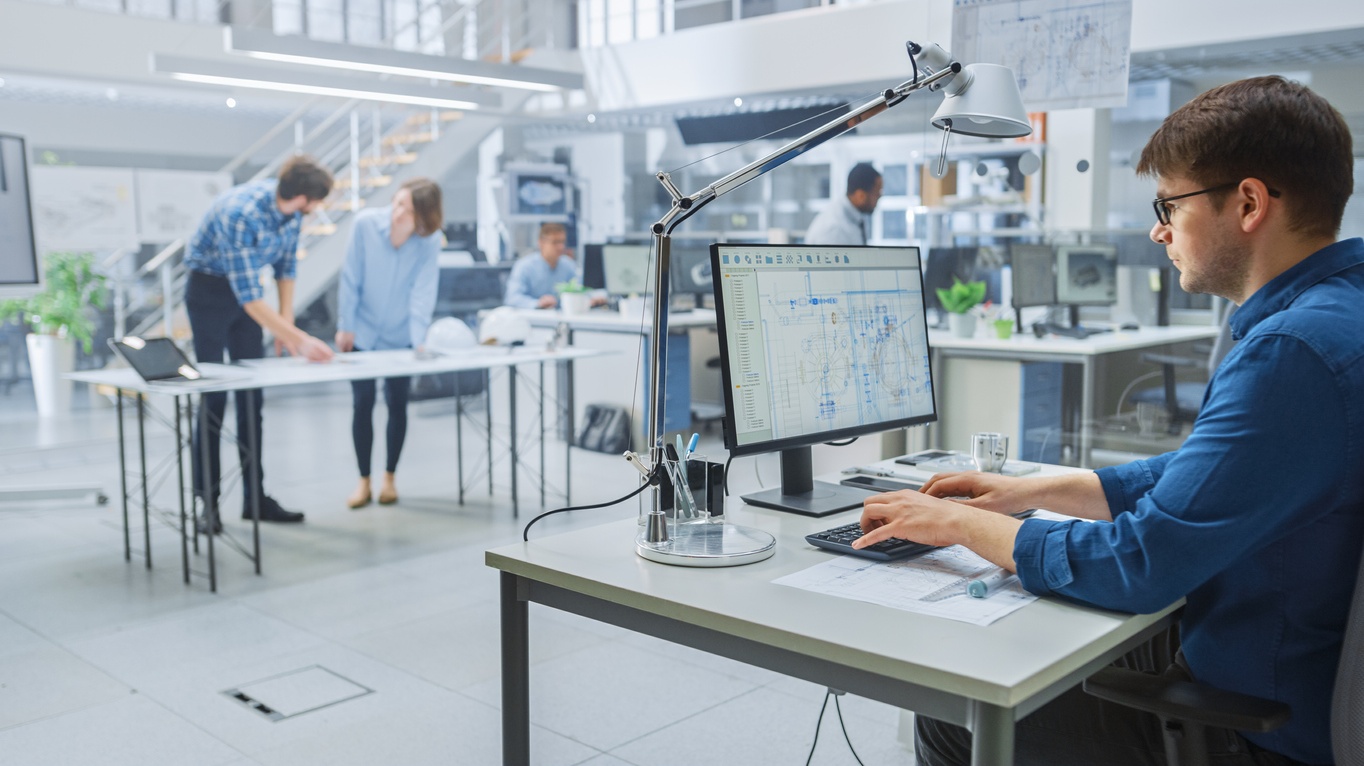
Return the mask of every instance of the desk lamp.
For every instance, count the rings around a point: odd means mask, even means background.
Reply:
[[[662,435],[665,399],[671,233],[678,225],[715,199],[780,166],[903,101],[910,94],[923,88],[944,93],[944,101],[930,122],[944,133],[935,175],[940,176],[945,168],[948,137],[953,133],[990,138],[1015,138],[1030,135],[1031,128],[1013,72],[1005,66],[978,63],[964,66],[937,44],[922,46],[911,41],[906,44],[914,74],[913,79],[881,93],[862,106],[810,132],[691,195],[682,194],[665,171],[655,174],[672,199],[670,210],[652,228],[656,256],[651,345],[651,389],[648,401],[648,466],[639,466],[643,472],[659,466],[666,459]],[[636,553],[647,559],[673,565],[711,567],[753,563],[770,557],[775,551],[775,538],[763,531],[726,523],[677,524],[669,531],[656,487],[652,493],[652,509],[636,540]]]

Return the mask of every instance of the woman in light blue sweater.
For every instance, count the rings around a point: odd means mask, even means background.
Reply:
[[[337,346],[341,352],[422,347],[435,305],[439,273],[437,259],[441,247],[442,203],[440,186],[426,178],[414,178],[403,183],[388,207],[362,211],[356,215],[339,288]],[[352,432],[360,475],[359,485],[346,503],[354,510],[368,505],[372,498],[370,471],[373,436],[372,414],[376,396],[375,380],[353,381],[354,409]],[[388,414],[386,438],[386,468],[378,499],[382,505],[397,502],[395,471],[406,433],[410,377],[385,378],[384,391]]]

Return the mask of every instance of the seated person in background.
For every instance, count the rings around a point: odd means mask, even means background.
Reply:
[[[1155,241],[1166,246],[1186,292],[1217,294],[1240,306],[1230,321],[1236,344],[1212,377],[1193,431],[1180,450],[1126,465],[1059,477],[1018,479],[978,473],[937,475],[919,491],[876,495],[864,502],[862,547],[890,536],[939,545],[963,544],[1005,569],[1016,571],[1026,590],[1112,610],[1152,613],[1182,597],[1188,599],[1179,626],[1119,660],[1125,666],[1284,702],[1293,709],[1290,722],[1269,734],[1210,729],[1210,760],[1221,765],[1330,764],[1330,703],[1364,536],[1364,311],[1364,240],[1335,241],[1353,186],[1351,132],[1341,114],[1312,90],[1278,77],[1260,77],[1220,86],[1197,97],[1168,117],[1143,150],[1137,172],[1157,178]],[[1072,690],[1017,723],[1017,764],[1161,763],[1162,732],[1157,718]],[[919,716],[915,741],[920,764],[970,763],[970,734],[959,727]],[[1006,515],[1036,506],[1096,522],[1016,520]]]
[[[517,260],[509,275],[504,297],[504,305],[520,308],[555,308],[558,304],[556,284],[581,280],[581,275],[575,260],[567,254],[567,230],[563,224],[550,222],[541,224],[538,240],[539,252],[525,255]],[[599,305],[603,300],[594,296],[592,305]]]
[[[388,207],[362,211],[356,215],[338,292],[338,330],[334,341],[341,352],[412,348],[420,348],[431,323],[439,278],[438,255],[441,247],[442,199],[440,187],[428,178],[413,178],[403,183]],[[371,503],[371,457],[373,438],[372,416],[376,395],[376,383],[373,379],[352,381],[354,407],[352,433],[360,476],[358,487],[346,503],[354,510]],[[394,377],[383,380],[388,416],[386,436],[386,468],[378,499],[381,504],[396,503],[395,473],[406,430],[411,377]]]

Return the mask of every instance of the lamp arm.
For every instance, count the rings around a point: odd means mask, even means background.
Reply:
[[[646,441],[651,465],[657,465],[663,458],[661,453],[666,389],[666,344],[667,340],[671,233],[678,225],[717,198],[844,133],[901,102],[912,93],[921,89],[937,90],[942,84],[962,71],[961,63],[949,59],[941,68],[932,65],[941,62],[930,60],[919,64],[925,70],[937,70],[886,90],[856,109],[817,128],[763,157],[727,175],[692,195],[682,194],[665,171],[655,174],[673,200],[669,211],[651,227],[656,257],[654,273],[654,301],[650,343],[651,395],[648,402]],[[658,495],[654,492],[654,509],[658,510]],[[932,50],[947,55],[940,47],[932,46]]]

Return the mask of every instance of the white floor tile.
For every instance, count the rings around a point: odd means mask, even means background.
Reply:
[[[58,646],[48,645],[0,655],[0,729],[34,721],[127,696],[130,692],[129,687],[117,681],[104,672]]]

